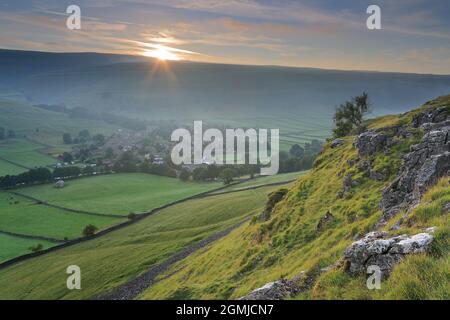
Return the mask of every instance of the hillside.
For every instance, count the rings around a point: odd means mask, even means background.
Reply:
[[[183,62],[170,62],[162,63],[150,58],[82,53],[49,53],[0,50],[0,85],[24,94],[33,104],[65,104],[68,108],[83,107],[93,111],[103,111],[119,113],[132,117],[152,119],[170,119],[181,120],[188,119],[217,120],[221,123],[287,129],[293,125],[288,120],[295,120],[297,132],[306,130],[309,135],[320,138],[326,137],[331,126],[332,114],[337,101],[343,101],[356,93],[367,91],[373,98],[374,114],[378,115],[405,111],[421,102],[446,93],[450,84],[450,76],[368,72],[359,72],[265,66],[249,66]]]
[[[314,169],[300,179],[274,207],[267,222],[256,218],[213,245],[206,251],[197,253],[180,262],[161,276],[161,281],[142,293],[140,299],[233,299],[247,295],[256,288],[264,287],[246,298],[337,299],[448,299],[450,295],[449,276],[449,235],[450,226],[448,217],[450,196],[449,175],[449,144],[448,140],[450,104],[450,95],[430,102],[419,109],[397,116],[389,116],[370,121],[370,130],[359,137],[349,137],[329,143],[317,160]],[[389,278],[388,270],[383,269],[385,278],[379,290],[367,290],[365,272],[352,274],[356,262],[352,253],[366,243],[363,237],[374,229],[380,231],[373,237],[386,239],[405,234],[411,236],[422,233],[428,234],[424,239],[435,239],[427,250],[409,238],[403,237],[393,240],[378,240],[377,244],[395,243],[408,244],[421,254],[407,255],[404,246],[404,255],[389,253],[383,249],[366,257],[394,268]],[[358,239],[364,240],[350,247]]]

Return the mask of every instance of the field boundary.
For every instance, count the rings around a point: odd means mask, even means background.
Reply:
[[[50,242],[61,243],[65,243],[66,241],[59,239],[49,237],[41,236],[29,235],[18,233],[11,232],[3,230],[0,230],[0,234],[27,239],[34,240],[46,241]]]

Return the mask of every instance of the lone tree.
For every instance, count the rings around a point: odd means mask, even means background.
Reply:
[[[236,171],[230,168],[225,168],[220,174],[220,178],[223,180],[225,185],[229,185],[237,175]]]
[[[41,251],[42,251],[43,247],[43,245],[39,243],[39,244],[36,245],[29,248],[29,250],[33,252],[34,253]]]
[[[191,176],[190,172],[186,169],[182,169],[179,175],[179,179],[182,181],[189,181]]]
[[[341,105],[337,108],[334,117],[334,121],[336,126],[333,131],[336,138],[342,137],[348,135],[356,129],[358,130],[362,128],[362,124],[364,115],[370,111],[370,107],[368,95],[367,93],[363,92],[362,95],[355,97]]]
[[[83,236],[88,237],[93,236],[97,230],[97,227],[91,224],[87,225],[83,230]]]
[[[70,133],[64,133],[63,136],[63,140],[64,144],[71,144],[72,142],[72,138]]]

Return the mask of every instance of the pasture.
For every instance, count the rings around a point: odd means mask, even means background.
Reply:
[[[43,149],[43,146],[26,140],[20,139],[14,139],[12,140],[8,140],[0,143],[0,157],[13,163],[17,164],[17,166],[21,166],[29,168],[42,167],[50,165],[59,161],[41,152],[40,150]],[[24,172],[27,169],[22,168]]]
[[[11,175],[16,175],[21,173],[27,170],[27,169],[18,166],[10,163],[6,161],[0,159],[0,176]]]
[[[117,174],[92,177],[68,181],[65,188],[55,189],[52,184],[23,188],[18,190],[19,192],[47,202],[53,204],[74,209],[98,213],[127,215],[131,213],[143,213],[171,202],[221,187],[223,183],[219,182],[209,183],[183,182],[178,179],[139,173],[130,173],[126,174]]]
[[[31,252],[29,248],[40,244],[43,246],[43,250],[56,244],[55,243],[39,240],[26,239],[18,237],[7,235],[0,233],[0,262],[6,261],[18,256],[26,254]]]
[[[94,224],[100,230],[112,225],[124,221],[124,219],[88,215],[71,212],[39,204],[27,199],[2,192],[0,195],[0,231],[4,231],[31,236],[37,236],[57,239],[60,240],[77,238],[82,236],[82,231],[85,226],[89,224]]]

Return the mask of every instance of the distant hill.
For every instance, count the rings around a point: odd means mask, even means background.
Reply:
[[[336,71],[315,69],[211,64],[187,62],[169,62],[167,67],[149,58],[95,53],[52,53],[0,50],[0,86],[23,93],[32,103],[63,103],[70,108],[84,107],[94,111],[109,111],[152,119],[187,119],[234,120],[240,123],[241,119],[259,119],[274,117],[280,119],[296,119],[321,123],[329,128],[331,124],[332,113],[336,105],[364,91],[369,92],[376,115],[402,112],[431,98],[447,93],[450,88],[450,76],[443,76],[390,73]]]

